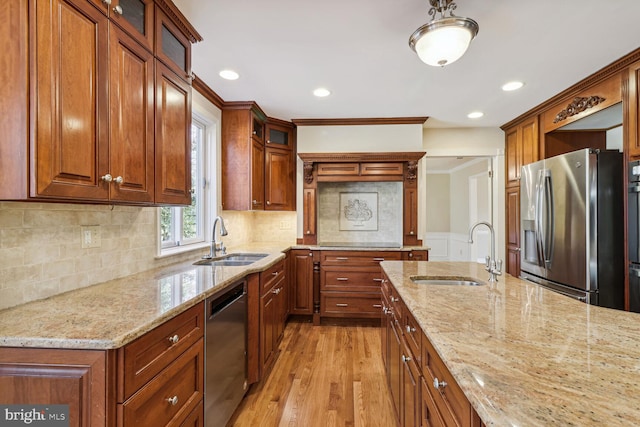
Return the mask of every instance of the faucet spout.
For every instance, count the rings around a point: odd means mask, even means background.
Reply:
[[[496,260],[495,255],[495,234],[493,226],[489,223],[485,221],[480,221],[482,222],[478,222],[471,227],[469,231],[469,238],[468,242],[473,244],[473,233],[476,227],[483,225],[487,227],[490,231],[491,239],[490,256],[487,257],[485,269],[490,273],[489,282],[494,282],[498,281],[497,276],[502,274],[501,270],[502,268],[502,260]]]
[[[202,257],[206,259],[210,259],[215,257],[218,250],[220,250],[223,254],[227,253],[223,243],[216,240],[216,228],[219,222],[220,224],[220,236],[225,236],[229,234],[224,224],[224,220],[221,216],[217,216],[213,222],[212,233],[211,245],[209,254]],[[217,249],[219,245],[220,249]]]

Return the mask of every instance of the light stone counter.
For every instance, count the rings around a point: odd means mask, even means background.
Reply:
[[[112,349],[121,347],[185,310],[250,274],[264,270],[284,257],[283,251],[289,248],[290,244],[252,244],[244,247],[228,249],[228,253],[237,252],[268,253],[268,256],[248,266],[237,267],[197,266],[191,264],[199,259],[198,254],[190,261],[140,273],[51,297],[0,311],[0,347],[26,347],[92,349]]]
[[[497,284],[480,286],[416,285],[409,278],[416,275],[468,276],[486,282],[488,275],[481,264],[449,262],[407,262],[385,261],[381,265],[402,298],[486,425],[507,426],[635,426],[640,424],[640,314],[632,313],[587,305],[508,275],[501,276]]]

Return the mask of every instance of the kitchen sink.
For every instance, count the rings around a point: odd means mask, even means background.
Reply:
[[[472,278],[464,277],[440,276],[413,276],[409,278],[416,284],[433,285],[443,285],[466,286],[481,286],[485,284]]]
[[[204,258],[194,263],[194,265],[226,266],[242,266],[249,265],[268,256],[268,254],[254,253],[235,253],[231,254],[225,255],[213,258]]]

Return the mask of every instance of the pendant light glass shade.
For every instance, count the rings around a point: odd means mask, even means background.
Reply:
[[[477,34],[479,28],[477,23],[473,19],[461,17],[453,16],[432,21],[417,29],[411,36],[409,40],[409,45],[418,55],[420,59],[428,65],[437,66],[443,66],[454,62],[463,56],[468,48],[470,43]]]

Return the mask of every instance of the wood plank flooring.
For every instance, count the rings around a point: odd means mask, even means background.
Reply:
[[[381,357],[380,327],[363,325],[329,325],[313,326],[310,322],[295,320],[287,324],[280,347],[281,352],[269,376],[253,386],[230,421],[229,426],[242,427],[271,426],[288,427],[396,427],[395,415],[387,385]]]

